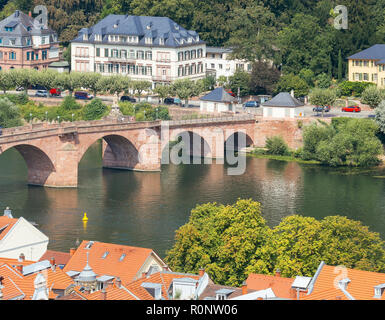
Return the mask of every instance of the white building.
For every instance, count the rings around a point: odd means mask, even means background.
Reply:
[[[29,222],[22,217],[18,219],[15,219],[5,215],[0,217],[0,257],[5,258],[18,259],[22,253],[24,255],[26,260],[34,261],[38,261],[47,249],[49,238],[40,231]]]
[[[217,79],[221,76],[229,77],[233,75],[238,70],[248,72],[252,72],[252,63],[245,60],[232,59],[231,54],[232,54],[232,50],[228,48],[206,47],[206,60],[205,64],[208,75],[209,74],[215,75]]]
[[[133,80],[144,80],[151,81],[154,87],[158,84],[167,84],[177,79],[188,78],[194,80],[206,77],[205,68],[206,45],[195,31],[186,30],[170,19],[166,17],[131,16],[125,15],[109,15],[90,28],[84,28],[79,31],[78,35],[71,43],[71,66],[73,71],[88,72],[98,72],[104,75],[120,74],[129,76]]]
[[[221,87],[218,87],[206,95],[200,98],[200,110],[203,112],[226,112],[230,111],[235,112],[237,99],[232,96],[228,93],[227,93],[225,89]]]
[[[286,92],[281,92],[270,100],[262,105],[263,109],[263,116],[273,118],[289,118],[304,117],[305,113],[304,104],[291,95],[290,93]]]

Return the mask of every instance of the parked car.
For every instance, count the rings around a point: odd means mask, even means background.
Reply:
[[[31,86],[27,89],[38,90],[47,90],[47,88],[43,86],[39,85],[33,85],[35,86]]]
[[[325,112],[329,112],[331,108],[330,106],[317,106],[313,108],[313,112],[320,112],[324,111]]]
[[[75,97],[75,99],[82,99],[89,100],[93,99],[93,95],[91,95],[87,92],[83,91],[76,91],[74,95]]]
[[[125,101],[131,102],[135,103],[136,101],[136,99],[132,97],[128,96],[122,96],[120,99],[120,101],[124,102]]]
[[[24,91],[25,90],[24,87],[20,86],[21,87],[17,87],[16,90],[17,91]]]
[[[358,106],[350,106],[348,107],[343,107],[341,111],[344,112],[361,112],[361,108]]]
[[[37,90],[37,93],[36,91],[35,96],[40,97],[48,97],[48,91],[46,90]]]
[[[51,96],[61,96],[61,90],[58,88],[53,88],[49,90],[50,97]]]
[[[255,108],[259,107],[259,102],[257,101],[247,101],[244,105],[245,109],[247,107],[255,107]]]
[[[176,98],[171,98],[169,97],[164,99],[164,104],[170,105],[172,104],[179,105],[181,103],[180,99]]]

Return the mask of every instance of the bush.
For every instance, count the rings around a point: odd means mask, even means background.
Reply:
[[[349,96],[361,97],[362,94],[365,89],[370,86],[372,86],[375,84],[368,82],[361,82],[347,81],[343,81],[338,86],[340,90],[342,96],[344,96],[351,97]]]
[[[9,99],[9,100],[15,104],[19,105],[23,105],[29,102],[29,98],[27,94],[24,91],[23,93],[17,94],[5,94],[4,96]]]
[[[384,98],[384,91],[379,89],[375,86],[368,86],[362,93],[361,98],[362,96],[361,102],[368,105],[372,108],[376,108]]]
[[[22,125],[21,117],[19,108],[16,105],[16,104],[11,101],[6,97],[1,97],[0,100],[0,126],[4,128],[6,128],[18,126]]]
[[[60,106],[60,108],[64,109],[65,110],[77,110],[82,108],[81,104],[77,103],[75,98],[71,96],[66,96],[62,102]]]
[[[109,109],[102,101],[101,99],[97,98],[95,98],[83,108],[83,116],[84,120],[98,120],[104,117],[108,113]]]
[[[266,140],[266,144],[265,147],[267,150],[267,154],[274,155],[287,155],[289,154],[289,150],[288,146],[282,137],[277,136],[273,137]]]

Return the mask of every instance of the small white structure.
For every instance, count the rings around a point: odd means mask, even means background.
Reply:
[[[173,299],[184,300],[191,300],[195,298],[196,296],[196,289],[198,285],[198,280],[191,278],[188,277],[184,278],[177,278],[173,280],[172,285],[172,297]]]
[[[70,70],[70,66],[68,62],[66,61],[58,61],[56,62],[52,62],[52,63],[48,65],[48,69],[55,70],[60,73],[67,72],[71,71]]]
[[[237,99],[232,96],[228,93],[226,91],[223,87],[218,87],[206,95],[200,98],[200,111],[205,112],[226,112],[230,111],[235,112]]]
[[[38,273],[34,281],[34,285],[35,289],[32,299],[33,300],[48,300],[49,296],[46,279],[43,275],[42,273]]]
[[[287,92],[281,92],[273,98],[262,105],[263,109],[263,116],[273,118],[291,118],[304,117],[305,112],[304,108],[304,104],[298,100],[291,94]]]
[[[34,261],[38,261],[47,249],[49,238],[40,231],[29,222],[22,217],[18,219],[9,217],[10,212],[6,210],[6,215],[0,217],[0,257],[5,258],[18,259],[23,254],[26,260]]]

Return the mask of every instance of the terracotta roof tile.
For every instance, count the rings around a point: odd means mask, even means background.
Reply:
[[[342,297],[343,300],[347,298],[341,290],[335,287],[335,282],[344,278],[349,278],[350,282],[348,283],[346,291],[357,300],[379,300],[374,297],[374,287],[381,284],[385,284],[385,273],[372,272],[346,268],[346,269],[337,268],[333,266],[324,265],[315,281],[312,293],[303,299],[310,300],[326,299],[329,300],[336,300],[336,297]],[[385,298],[384,293],[381,298],[381,300]]]
[[[89,264],[93,270],[98,276],[107,275],[118,277],[124,282],[129,282],[135,279],[137,274],[147,259],[153,252],[151,249],[104,243],[95,241],[89,250],[85,249],[87,245],[90,241],[83,241],[63,269],[66,272],[71,271],[82,271],[86,264],[87,257],[86,253],[89,252]]]
[[[11,218],[10,218],[6,216],[0,216],[0,240],[2,240],[7,233],[11,230],[14,225],[18,220],[19,219]]]
[[[250,274],[246,282],[248,289],[256,290],[257,291],[266,289],[271,288],[276,296],[280,298],[291,299],[296,299],[296,291],[291,288],[294,278],[288,278],[277,276],[258,274]]]
[[[71,258],[70,253],[58,252],[60,251],[47,250],[43,256],[41,257],[39,261],[41,261],[46,260],[51,261],[51,258],[54,258],[57,265],[66,265],[70,259]]]

